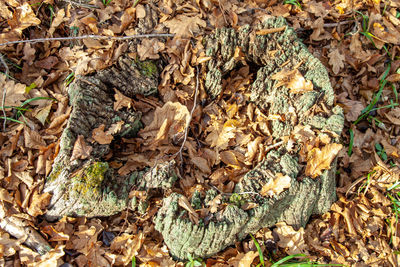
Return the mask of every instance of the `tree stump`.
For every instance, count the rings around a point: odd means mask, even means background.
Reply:
[[[115,89],[129,97],[139,94],[147,96],[157,92],[158,80],[158,73],[156,65],[152,61],[140,62],[121,57],[115,66],[98,72],[94,75],[78,77],[70,86],[68,90],[72,112],[66,127],[63,132],[60,143],[60,150],[53,164],[51,172],[47,178],[44,191],[49,192],[53,195],[46,214],[47,219],[56,219],[65,215],[72,216],[86,216],[91,217],[112,215],[126,208],[130,187],[142,173],[133,173],[129,176],[121,177],[109,165],[105,156],[111,152],[114,142],[93,142],[93,130],[102,126],[104,132],[110,130],[113,125],[122,125],[111,132],[117,142],[119,138],[134,136],[141,127],[141,114],[132,109],[115,111],[113,107]],[[85,158],[73,158],[73,149],[78,137],[81,138],[82,150],[91,150]]]
[[[267,151],[263,160],[237,183],[233,194],[224,196],[222,201],[226,208],[199,220],[197,224],[191,220],[189,212],[180,205],[181,195],[168,190],[177,178],[174,168],[175,161],[161,163],[147,171],[137,171],[122,178],[108,163],[109,156],[119,138],[135,135],[141,126],[141,114],[130,109],[115,111],[113,107],[114,88],[130,98],[135,94],[150,95],[156,92],[158,75],[152,62],[137,62],[121,57],[116,65],[91,76],[79,77],[69,88],[70,100],[73,110],[60,140],[60,151],[45,184],[45,191],[54,194],[46,215],[48,219],[56,219],[64,215],[73,216],[109,216],[126,208],[128,204],[128,193],[133,184],[141,184],[148,188],[156,188],[164,194],[163,204],[154,219],[155,227],[162,235],[172,255],[178,259],[187,259],[189,255],[193,257],[208,257],[218,252],[262,228],[283,221],[298,228],[305,225],[312,214],[320,214],[328,210],[336,197],[335,179],[336,167],[335,155],[325,162],[325,166],[310,166],[318,171],[312,172],[306,160],[312,161],[333,143],[337,149],[344,121],[341,108],[334,105],[334,94],[324,65],[309,52],[283,18],[270,17],[257,26],[246,26],[238,30],[224,28],[205,38],[205,48],[211,59],[207,64],[205,87],[211,98],[218,98],[223,89],[223,79],[233,70],[243,64],[237,55],[238,51],[244,55],[244,59],[256,73],[254,80],[250,87],[250,100],[266,113],[278,116],[284,119],[270,121],[270,132],[275,144]],[[219,193],[211,188],[205,195],[194,193],[191,204],[193,208],[206,207]],[[103,132],[112,131],[114,142],[101,144],[93,141],[93,130],[101,128]],[[301,81],[312,87],[311,91],[283,81],[294,75],[305,78]],[[91,151],[85,156],[72,154],[78,138],[84,146],[91,145]],[[272,188],[265,190],[265,185],[281,186],[276,177],[285,177],[288,188],[277,192]],[[319,145],[307,154],[305,148],[308,138],[314,138]],[[246,203],[256,204],[253,208],[243,208]],[[113,127],[117,122],[122,122],[120,128]]]
[[[244,177],[236,186],[233,195],[224,201],[228,206],[222,211],[205,220],[201,220],[196,226],[188,217],[187,212],[179,204],[180,194],[173,194],[166,198],[155,219],[156,229],[161,232],[172,255],[180,259],[187,259],[189,254],[193,257],[207,257],[216,253],[264,227],[272,226],[281,220],[297,228],[305,225],[312,214],[320,214],[328,210],[336,197],[335,173],[336,169],[336,160],[332,161],[326,169],[317,177],[308,177],[304,172],[304,166],[299,165],[299,153],[301,148],[289,150],[287,142],[283,143],[267,153],[264,160],[248,173]],[[283,18],[269,18],[262,24],[255,27],[246,26],[237,31],[233,29],[217,29],[216,33],[206,39],[207,55],[212,58],[208,63],[208,69],[205,84],[208,94],[215,98],[221,94],[223,77],[241,63],[235,56],[237,46],[244,53],[246,61],[257,69],[256,77],[250,88],[250,98],[256,105],[269,114],[281,115],[285,117],[285,121],[275,120],[271,123],[271,134],[277,141],[285,136],[290,136],[297,126],[307,126],[321,134],[325,132],[330,134],[332,143],[337,143],[343,127],[344,119],[341,108],[333,105],[334,93],[330,83],[327,71],[321,62],[310,53],[297,37],[293,29],[289,27]],[[278,81],[273,77],[285,69],[291,70],[296,69],[308,80],[312,82],[313,90],[294,94],[286,85],[277,86]],[[263,187],[274,179],[278,174],[290,177],[290,187],[281,193],[272,197],[259,195]],[[209,190],[206,196],[200,200],[204,206],[218,193],[214,190]],[[246,211],[241,208],[245,202],[258,203],[257,207]],[[316,111],[316,107],[323,106],[324,110]]]

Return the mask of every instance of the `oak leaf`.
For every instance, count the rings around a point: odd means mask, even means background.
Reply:
[[[183,105],[178,102],[166,102],[162,108],[157,107],[157,108],[154,114],[154,118],[150,125],[147,126],[139,132],[139,135],[145,139],[150,139],[150,143],[152,147],[156,147],[160,144],[169,143],[175,134],[184,132],[188,124],[190,119],[190,115],[189,111],[186,106]]]
[[[342,68],[344,67],[344,63],[343,63],[345,59],[344,55],[343,55],[340,53],[338,48],[334,48],[328,55],[329,59],[329,63],[332,67],[332,69],[333,73],[337,75]]]
[[[117,111],[125,107],[129,109],[132,107],[132,102],[131,98],[130,98],[126,96],[116,89],[114,87],[115,93],[114,97],[115,99],[114,105],[113,107],[115,111]]]
[[[274,179],[270,179],[266,184],[264,184],[260,192],[261,195],[266,196],[272,197],[278,195],[286,189],[290,187],[291,183],[291,179],[288,175],[284,175],[281,173],[277,173]]]
[[[192,37],[192,36],[200,31],[200,27],[206,27],[206,22],[199,17],[197,16],[190,17],[185,15],[178,15],[173,18],[173,19],[166,21],[163,23],[166,27],[170,29],[170,32],[175,34],[176,36],[185,37]]]
[[[23,95],[25,94],[26,85],[20,83],[16,83],[12,80],[6,80],[6,76],[4,74],[0,74],[0,88],[4,88],[6,91],[6,96],[4,106],[17,106],[21,105],[22,101],[26,99],[27,98]]]
[[[288,253],[291,254],[307,253],[308,250],[305,241],[305,233],[304,228],[301,227],[299,230],[294,230],[293,227],[288,225],[284,222],[280,222],[275,225],[274,233],[279,237],[278,246],[282,248],[288,249]]]
[[[92,130],[92,138],[97,142],[100,144],[109,144],[112,142],[113,138],[113,136],[112,135],[105,132],[104,131],[105,126],[106,125],[102,124],[100,126]]]
[[[325,145],[322,149],[317,148],[313,148],[308,154],[307,163],[305,174],[310,177],[315,178],[322,174],[322,171],[325,170],[330,169],[332,162],[336,156],[342,148],[341,144],[332,143],[332,144]]]

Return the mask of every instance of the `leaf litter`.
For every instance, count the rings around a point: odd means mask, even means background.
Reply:
[[[398,113],[399,61],[398,57],[399,7],[396,2],[332,2],[300,1],[301,9],[294,5],[272,2],[267,4],[260,1],[157,1],[158,21],[153,32],[175,32],[175,38],[165,41],[145,39],[138,44],[137,56],[141,59],[162,59],[166,61],[159,88],[161,99],[129,98],[116,91],[114,109],[133,108],[142,112],[144,127],[136,138],[123,140],[126,150],[112,160],[121,173],[155,165],[159,159],[175,158],[183,141],[185,128],[189,125],[189,110],[196,105],[184,151],[185,168],[178,171],[186,178],[180,181],[178,190],[187,192],[179,204],[190,212],[192,221],[224,208],[221,204],[222,195],[232,193],[234,184],[249,170],[262,160],[268,146],[273,145],[268,128],[268,121],[286,119],[274,114],[266,115],[254,105],[246,104],[248,97],[246,90],[252,79],[249,67],[245,65],[226,78],[224,94],[206,107],[193,102],[195,75],[194,65],[208,61],[200,38],[215,28],[226,26],[238,27],[247,23],[255,23],[268,14],[286,17],[309,48],[327,66],[336,95],[336,102],[344,108],[346,121],[342,144],[329,144],[325,137],[306,128],[298,128],[287,140],[288,150],[293,142],[302,142],[300,157],[309,176],[316,178],[338,154],[338,200],[326,214],[312,219],[305,229],[295,229],[281,222],[271,229],[262,229],[254,235],[270,260],[277,260],[289,254],[303,253],[314,261],[331,264],[397,266],[399,261],[400,229],[393,197],[398,193],[399,170],[400,126]],[[142,214],[128,210],[107,219],[64,218],[56,222],[47,222],[40,217],[46,210],[50,195],[39,193],[59,148],[59,138],[70,112],[66,98],[65,78],[71,73],[83,75],[109,66],[127,47],[114,41],[88,41],[54,42],[1,46],[0,50],[10,68],[10,77],[0,74],[0,85],[8,90],[5,102],[7,117],[22,120],[24,125],[8,122],[7,131],[0,134],[0,188],[1,218],[12,218],[38,230],[52,248],[48,254],[41,255],[24,244],[26,238],[17,239],[0,229],[0,265],[55,266],[70,263],[76,266],[127,266],[135,259],[143,266],[184,266],[171,259],[160,235],[154,229],[151,220],[161,200],[153,196],[146,213]],[[47,0],[41,5],[30,5],[26,1],[8,0],[0,3],[0,15],[5,22],[0,27],[0,43],[24,38],[100,34],[112,36],[135,33],[140,20],[149,16],[146,9],[147,0],[135,5],[129,1],[113,0],[107,5],[91,0],[94,10],[70,0],[65,6]],[[260,262],[253,240],[245,240],[206,260],[207,266],[249,266]],[[313,89],[311,84],[294,68],[275,75],[274,79],[299,94]],[[203,189],[208,183],[222,193],[210,201],[210,210],[192,208],[189,201],[194,191]],[[290,186],[290,177],[279,174],[262,187],[261,195],[277,195]],[[93,142],[109,144],[122,125],[114,125],[109,129],[99,126],[92,134]],[[86,158],[93,144],[85,144],[79,137],[73,149],[73,158]],[[53,97],[57,102],[31,102],[17,118],[17,111],[22,102],[33,97]],[[354,123],[377,94],[378,100],[364,120]],[[378,93],[389,62],[387,82]],[[146,192],[137,191],[130,194],[146,199]],[[206,99],[204,89],[200,87],[200,101]],[[113,233],[111,240],[103,233]],[[237,51],[237,60],[241,60],[241,54]],[[198,140],[204,143],[199,149]]]

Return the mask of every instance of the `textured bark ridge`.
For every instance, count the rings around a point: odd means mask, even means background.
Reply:
[[[297,153],[287,151],[284,143],[267,154],[264,159],[236,185],[234,194],[223,199],[227,206],[224,210],[200,221],[196,226],[190,219],[186,211],[178,205],[180,195],[175,193],[164,199],[163,204],[155,219],[156,229],[161,232],[172,255],[181,259],[187,259],[189,255],[196,257],[205,257],[210,256],[263,227],[271,226],[282,220],[296,227],[305,226],[311,214],[319,214],[328,210],[336,197],[335,178],[336,160],[333,161],[329,170],[325,170],[319,177],[313,179],[304,175],[304,166],[300,166]],[[271,134],[277,141],[283,136],[289,136],[296,125],[308,125],[321,132],[328,131],[333,133],[332,142],[337,143],[344,124],[344,119],[341,108],[333,106],[334,94],[326,69],[321,62],[312,55],[296,36],[294,30],[288,26],[283,18],[269,18],[262,24],[254,27],[246,26],[237,31],[233,29],[220,29],[206,39],[207,54],[213,58],[209,61],[205,85],[208,92],[214,98],[220,95],[223,89],[222,82],[229,72],[242,64],[234,56],[237,46],[244,53],[246,61],[257,69],[256,77],[250,88],[250,99],[268,114],[278,114],[285,115],[285,121],[276,120],[271,122]],[[272,75],[281,71],[285,68],[292,69],[297,68],[306,80],[313,81],[314,91],[297,94],[290,93],[285,86],[274,87],[277,81],[272,79]],[[278,172],[291,177],[291,185],[287,190],[274,197],[262,197],[259,193],[262,186],[275,177]],[[204,197],[196,200],[192,199],[192,206],[200,202],[204,207],[218,193],[210,189]],[[257,36],[256,31],[263,29],[278,29],[283,27],[280,31]],[[323,115],[309,110],[321,105],[330,112]],[[257,203],[258,207],[248,210],[240,208],[247,202]]]
[[[123,125],[113,136],[116,141],[120,138],[134,136],[142,126],[140,120],[141,114],[125,108],[118,111],[113,110],[115,89],[130,97],[136,94],[149,95],[157,92],[158,73],[156,65],[150,61],[140,62],[121,57],[115,66],[98,72],[91,76],[77,77],[68,90],[72,111],[67,125],[61,137],[60,144],[60,150],[53,164],[52,171],[47,178],[44,191],[52,193],[53,196],[46,215],[48,219],[56,219],[65,215],[74,216],[84,215],[89,217],[96,216],[108,216],[116,213],[126,208],[130,187],[142,172],[123,177],[119,176],[109,165],[105,157],[111,150],[114,141],[110,144],[101,144],[92,141],[92,130],[103,124],[106,132],[112,124],[122,121]],[[83,136],[86,144],[91,145],[93,149],[89,157],[83,160],[71,158],[74,145],[79,135]],[[146,175],[151,177],[155,173]]]

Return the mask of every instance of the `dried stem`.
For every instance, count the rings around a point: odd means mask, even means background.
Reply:
[[[3,113],[4,120],[3,123],[3,132],[7,131],[6,130],[6,124],[7,120],[5,108],[5,102],[7,91],[7,90],[6,86],[4,86],[2,94],[1,109]],[[1,65],[3,65],[5,69],[5,76],[7,77],[9,74],[9,69],[7,64],[6,63],[2,54],[0,54],[0,61]]]
[[[190,113],[189,120],[185,128],[184,137],[184,139],[180,148],[179,151],[174,154],[175,157],[178,153],[180,156],[181,164],[183,164],[183,159],[182,152],[184,147],[187,140],[189,128],[190,128],[190,124],[192,120],[194,111],[196,107],[198,91],[199,87],[199,70],[197,65],[196,68],[196,84],[194,96],[194,101],[192,109]]]
[[[143,34],[124,36],[120,36],[116,37],[112,36],[92,35],[73,36],[69,37],[65,37],[43,38],[33,39],[23,40],[11,41],[3,43],[0,43],[0,46],[4,46],[9,45],[23,43],[33,43],[51,41],[56,41],[77,40],[88,39],[109,40],[120,41],[133,39],[150,38],[155,38],[172,37],[176,36],[174,34],[162,33],[154,34]]]

